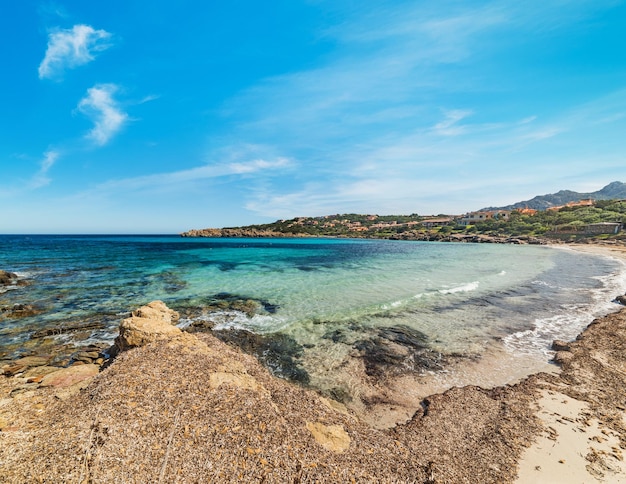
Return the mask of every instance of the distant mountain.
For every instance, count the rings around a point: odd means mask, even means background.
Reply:
[[[598,191],[589,193],[581,193],[569,190],[562,190],[556,193],[537,196],[529,200],[515,203],[511,205],[500,207],[488,207],[481,210],[510,210],[526,207],[538,210],[544,210],[550,207],[564,205],[569,202],[572,202],[590,198],[596,200],[626,199],[626,184],[618,181],[614,181]]]

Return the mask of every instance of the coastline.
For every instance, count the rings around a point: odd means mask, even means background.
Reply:
[[[20,378],[0,379],[0,468],[12,483],[39,477],[49,480],[90,476],[98,481],[118,475],[104,465],[117,460],[127,465],[128,480],[173,480],[177,468],[187,477],[213,475],[214,480],[231,480],[242,476],[254,479],[311,479],[416,480],[422,482],[512,482],[519,473],[519,482],[587,482],[619,482],[626,477],[621,452],[626,446],[625,402],[619,391],[626,383],[626,309],[595,320],[574,343],[564,345],[556,357],[563,368],[528,376],[515,383],[485,389],[468,385],[439,393],[435,387],[424,387],[423,394],[406,396],[417,400],[418,408],[405,424],[386,431],[365,424],[340,405],[273,377],[252,358],[207,335],[186,335],[126,352],[82,389],[75,387],[67,395],[57,386],[31,386],[9,398],[17,385],[29,385]],[[571,249],[626,259],[626,250],[586,244]],[[134,455],[137,463],[130,462],[123,451],[124,447],[151,449],[146,456]],[[274,433],[258,429],[268,422],[259,409],[275,415]],[[488,368],[507,362],[496,358],[482,363]],[[48,467],[24,464],[35,460],[46,462]],[[210,421],[214,431],[201,431]],[[197,459],[196,464],[186,464],[184,459]],[[196,415],[195,405],[205,410]],[[607,385],[618,392],[605,392]],[[178,454],[182,445],[187,455]],[[210,385],[214,374],[218,384]],[[51,455],[53,447],[62,450]]]
[[[562,345],[558,342],[554,343],[555,359],[560,367],[557,373],[546,378],[541,375],[528,377],[538,379],[540,390],[536,414],[542,423],[542,430],[520,457],[517,483],[522,484],[540,483],[605,482],[626,482],[626,464],[623,457],[623,451],[626,447],[626,402],[622,396],[610,395],[614,376],[624,382],[625,358],[614,358],[616,350],[625,348],[626,330],[626,309],[622,308],[592,322],[573,342]],[[558,247],[581,252],[616,258],[626,264],[626,247],[619,245],[585,244],[568,244]],[[609,321],[608,325],[602,327],[604,321]]]

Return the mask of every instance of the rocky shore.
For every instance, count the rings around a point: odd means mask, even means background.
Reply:
[[[383,238],[391,240],[428,241],[449,242],[482,243],[534,244],[539,245],[548,244],[547,240],[535,237],[525,236],[497,236],[478,234],[450,234],[435,232],[408,231],[383,237],[367,235],[362,232],[356,232],[349,237],[358,238],[373,238],[378,239]],[[316,236],[304,233],[277,232],[277,231],[242,228],[208,228],[204,229],[194,229],[181,233],[181,237],[228,238],[301,238],[314,237]]]
[[[626,402],[623,389],[626,385],[626,309],[594,321],[575,342],[555,342],[561,373],[533,375],[514,385],[485,389],[474,386],[453,389],[423,399],[419,410],[404,424],[388,429],[374,429],[337,402],[271,375],[256,359],[206,333],[188,334],[174,326],[178,315],[158,301],[139,309],[122,322],[116,344],[118,355],[109,365],[79,364],[53,370],[43,361],[21,361],[22,369],[0,378],[0,482],[301,482],[305,481],[418,482],[440,483],[475,482],[572,482],[571,473],[584,482],[618,482],[626,477],[622,453],[626,445]]]
[[[311,237],[309,234],[301,234],[285,233],[267,230],[263,230],[240,228],[207,228],[205,229],[194,229],[181,233],[181,237],[230,238],[300,238]]]

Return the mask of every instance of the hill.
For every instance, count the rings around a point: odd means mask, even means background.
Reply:
[[[545,210],[551,207],[563,205],[569,202],[574,202],[584,199],[603,200],[626,199],[626,183],[615,181],[595,192],[583,193],[567,190],[562,190],[552,194],[540,195],[528,200],[501,207],[488,207],[481,210],[512,210],[520,208],[529,208],[539,210]]]

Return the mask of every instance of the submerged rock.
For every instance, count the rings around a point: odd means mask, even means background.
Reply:
[[[42,338],[42,337],[58,335],[78,331],[97,329],[101,329],[105,327],[104,322],[79,322],[77,323],[62,323],[55,327],[38,330],[32,333],[30,337],[32,339]]]
[[[358,356],[363,359],[366,372],[370,377],[381,377],[391,373],[395,374],[407,371],[414,371],[442,369],[444,361],[443,355],[428,348],[426,334],[403,325],[383,328],[368,339],[363,339],[354,343],[353,348],[359,352]]]
[[[279,306],[268,301],[264,300],[251,298],[244,295],[240,295],[228,293],[219,293],[214,295],[182,305],[178,307],[184,317],[190,319],[195,319],[203,315],[218,312],[224,312],[235,311],[243,313],[248,317],[252,317],[261,309],[270,314],[274,314],[279,308]]]
[[[306,384],[310,382],[310,376],[299,364],[298,359],[302,356],[303,348],[296,340],[286,335],[278,333],[264,335],[256,334],[246,330],[233,329],[213,331],[212,333],[221,340],[240,348],[245,352],[256,356],[275,375],[293,381]]]

